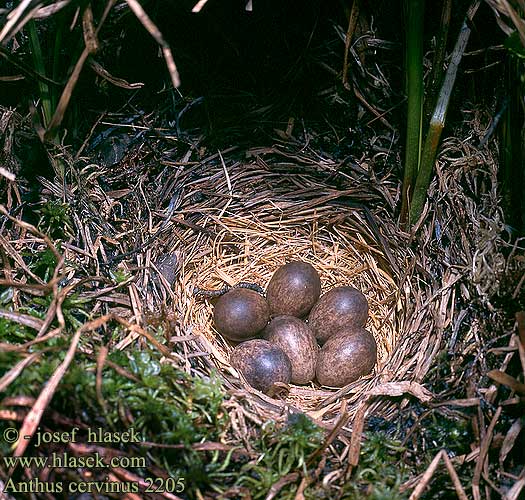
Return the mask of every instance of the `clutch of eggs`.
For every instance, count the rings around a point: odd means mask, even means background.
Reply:
[[[342,387],[371,372],[377,361],[377,346],[373,336],[365,327],[368,316],[368,302],[362,292],[351,286],[335,287],[321,295],[321,280],[315,268],[309,262],[293,261],[278,268],[269,281],[266,292],[266,298],[257,292],[244,288],[233,288],[218,299],[214,311],[214,323],[218,332],[231,341],[240,343],[232,350],[230,361],[232,366],[241,372],[248,383],[256,389],[266,393],[277,383],[308,384],[315,378],[321,385],[331,387]]]

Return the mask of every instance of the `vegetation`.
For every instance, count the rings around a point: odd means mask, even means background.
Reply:
[[[114,470],[114,482],[144,484],[144,478],[185,478],[185,488],[176,495],[191,499],[375,499],[480,497],[480,489],[519,496],[523,477],[523,362],[525,293],[523,257],[525,150],[525,22],[522,2],[429,2],[405,0],[405,12],[392,2],[305,2],[299,17],[294,4],[254,6],[254,13],[231,12],[219,2],[109,2],[105,5],[73,1],[34,6],[31,2],[10,2],[0,12],[0,93],[7,102],[0,102],[0,432],[37,422],[30,432],[80,430],[78,446],[36,445],[34,438],[22,454],[43,457],[60,450],[82,456],[95,453],[86,437],[88,428],[136,429],[142,442],[103,444],[95,450],[104,456],[145,457],[145,465]],[[290,407],[252,395],[212,362],[209,347],[198,344],[183,305],[175,302],[173,288],[159,285],[159,255],[197,253],[191,242],[205,237],[221,238],[205,225],[211,209],[220,208],[219,221],[242,202],[263,219],[255,198],[265,197],[246,188],[248,164],[276,190],[289,180],[297,198],[280,200],[271,210],[299,225],[297,196],[308,198],[307,216],[330,205],[330,235],[341,249],[353,244],[361,254],[371,253],[377,273],[390,282],[394,267],[402,277],[393,296],[377,302],[399,315],[396,325],[411,337],[432,326],[417,352],[400,353],[391,372],[404,376],[388,385],[385,371],[361,392],[350,392],[320,411],[296,395]],[[48,473],[51,481],[106,480],[106,470],[56,469]],[[358,214],[359,228],[348,237],[340,229],[349,214]],[[363,417],[363,435],[359,440],[358,404],[365,401],[375,410]],[[0,456],[13,456],[17,446],[0,439]],[[380,219],[396,228],[397,242],[383,231]],[[238,251],[255,253],[232,237],[226,243]],[[30,473],[19,466],[11,477],[26,482]],[[0,486],[12,473],[3,461],[0,465]],[[349,470],[348,457],[358,446],[357,465]],[[393,19],[406,21],[407,37],[399,32]],[[304,187],[305,178],[316,180],[316,191]],[[438,163],[443,162],[438,181],[431,183]],[[277,181],[268,175],[272,167],[282,175]],[[383,392],[370,397],[367,390],[379,387]],[[304,404],[305,414],[291,406]],[[491,161],[497,150],[501,164]]]

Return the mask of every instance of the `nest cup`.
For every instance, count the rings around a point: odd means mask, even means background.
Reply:
[[[346,193],[332,189],[314,177],[304,173],[284,176],[278,172],[253,170],[248,179],[245,166],[229,172],[226,179],[217,178],[221,172],[193,185],[193,194],[208,192],[212,183],[216,195],[192,205],[187,215],[198,214],[199,231],[185,232],[181,273],[174,287],[177,310],[184,315],[179,335],[198,335],[197,349],[211,353],[203,367],[207,369],[217,368],[231,387],[241,389],[256,401],[269,400],[246,384],[228,361],[234,345],[220,334],[213,325],[214,300],[194,296],[194,287],[215,290],[242,282],[255,283],[266,289],[272,274],[282,265],[296,259],[312,264],[320,275],[323,293],[337,286],[353,286],[363,292],[369,302],[369,317],[366,327],[374,336],[378,347],[378,361],[372,373],[340,390],[330,390],[314,382],[302,386],[290,385],[289,392],[280,403],[293,406],[307,412],[320,411],[327,416],[341,404],[334,401],[340,396],[347,398],[350,409],[358,404],[361,394],[377,384],[378,378],[394,352],[399,334],[396,311],[399,301],[399,292],[394,274],[389,267],[380,243],[376,241],[361,208],[350,208],[328,202]]]

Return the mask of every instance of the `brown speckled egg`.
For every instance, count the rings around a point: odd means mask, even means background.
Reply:
[[[319,276],[317,272],[313,266],[305,262],[298,261],[294,261],[278,268],[273,275],[268,285],[266,295],[270,310],[272,316],[288,315],[300,318],[305,317],[318,299],[321,291],[321,284]]]
[[[311,381],[315,375],[315,367],[317,359],[318,346],[315,338],[309,327],[303,321],[298,318],[290,316],[279,316],[272,319],[264,331],[263,336],[272,343],[282,348],[289,358],[291,363],[292,373],[291,382],[295,384],[305,384]]]
[[[269,308],[265,299],[258,293],[252,290],[244,288],[234,288],[229,291],[220,297],[215,305],[214,314],[214,322],[215,326],[220,333],[229,339],[238,342],[250,339],[256,337],[265,327],[269,319]]]
[[[236,346],[232,352],[230,358],[230,362],[233,367],[242,373],[249,384],[256,389],[266,393],[271,389],[276,382],[290,384],[292,371],[290,360],[283,350],[278,346],[266,340],[258,339],[254,339],[242,343]]]
[[[363,328],[343,328],[328,339],[319,352],[316,367],[316,377],[321,385],[332,387],[342,387],[371,372],[377,360],[377,345],[372,334]]]
[[[317,303],[313,306],[308,318],[308,323],[318,341],[322,344],[328,340],[334,333],[344,327],[364,327],[368,317],[368,303],[365,296],[358,289],[348,286],[336,287],[323,294]]]

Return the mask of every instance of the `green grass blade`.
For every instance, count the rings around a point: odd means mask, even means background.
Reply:
[[[40,74],[46,76],[46,72],[45,63],[35,21],[32,19],[27,24],[33,62],[35,70]],[[44,126],[45,128],[53,116],[53,109],[50,94],[50,89],[48,84],[43,80],[39,79],[38,83]]]
[[[422,110],[424,98],[423,77],[423,38],[424,16],[424,0],[406,0],[407,14],[406,66],[408,102],[407,111],[407,129],[403,186],[402,198],[401,219],[405,219],[408,208],[408,203],[413,185],[415,181],[419,166],[422,134],[421,126]]]
[[[423,209],[432,176],[434,163],[436,156],[442,131],[444,127],[448,107],[455,82],[459,65],[465,50],[471,33],[470,22],[478,9],[481,2],[476,0],[469,9],[465,20],[460,31],[444,81],[442,85],[436,106],[433,113],[423,150],[420,168],[418,173],[410,206],[410,223],[413,224],[419,219]]]
[[[525,173],[525,111],[523,101],[523,95],[525,95],[525,62],[510,52],[506,64],[506,94],[509,98],[509,102],[501,123],[500,134],[500,175],[502,204],[506,213],[508,224],[518,231],[521,236],[525,231],[525,197],[524,193]]]

